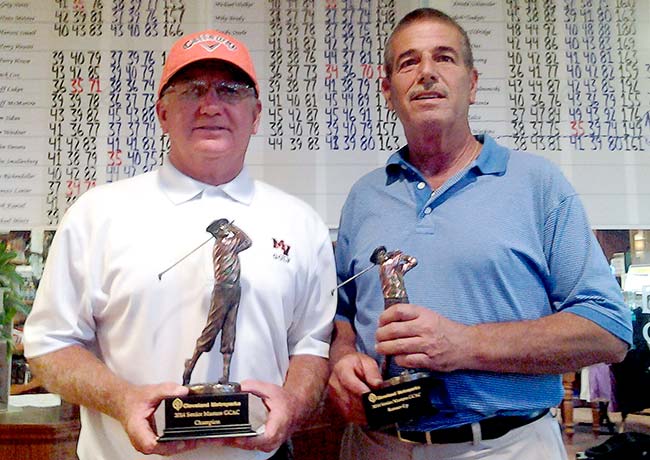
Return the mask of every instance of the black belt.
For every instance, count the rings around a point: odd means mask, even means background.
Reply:
[[[472,428],[472,424],[467,424],[452,428],[444,428],[425,432],[417,431],[401,431],[399,430],[387,431],[387,433],[397,436],[401,441],[425,444],[443,444],[472,442],[474,438]],[[485,419],[479,422],[481,433],[481,439],[486,440],[495,439],[500,437],[512,430],[528,424],[541,418],[549,412],[549,408],[542,410],[533,412],[527,415],[517,416],[497,416]]]

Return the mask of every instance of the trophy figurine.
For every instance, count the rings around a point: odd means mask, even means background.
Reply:
[[[197,341],[193,356],[186,361],[183,376],[183,385],[187,386],[190,382],[192,373],[199,358],[204,352],[208,352],[213,348],[217,335],[221,330],[221,352],[223,356],[223,376],[216,384],[210,383],[204,383],[190,386],[190,393],[231,392],[240,391],[239,384],[229,382],[230,364],[236,337],[236,319],[241,295],[240,276],[240,265],[238,253],[248,249],[252,243],[249,237],[240,229],[225,219],[220,219],[211,223],[206,229],[215,239],[213,250],[214,282],[209,312],[206,325]]]
[[[434,383],[430,372],[409,369],[403,370],[399,375],[390,377],[390,369],[393,357],[389,355],[384,358],[380,366],[382,377],[384,381],[380,387],[363,395],[363,402],[369,427],[374,429],[415,418],[429,406],[428,393]],[[370,262],[379,267],[379,275],[384,301],[384,310],[398,303],[409,303],[403,276],[417,265],[417,259],[398,250],[388,252],[384,246],[379,246],[373,252],[370,258]]]
[[[170,398],[165,401],[165,420],[163,432],[160,441],[230,436],[248,436],[258,434],[259,427],[263,426],[266,410],[261,399],[249,393],[242,393],[239,383],[229,381],[231,360],[234,349],[236,334],[236,322],[241,293],[239,253],[249,248],[252,243],[247,234],[226,219],[219,219],[212,222],[206,229],[215,239],[212,253],[214,272],[214,283],[206,325],[198,339],[192,357],[186,361],[183,376],[183,384],[189,388],[188,396],[179,398]],[[221,344],[220,348],[223,358],[223,376],[216,382],[190,384],[192,374],[195,366],[201,355],[212,350],[219,332],[221,332]]]

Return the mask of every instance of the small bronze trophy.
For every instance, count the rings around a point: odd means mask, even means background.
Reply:
[[[193,356],[186,361],[183,376],[183,385],[189,386],[189,394],[184,397],[169,398],[164,401],[165,421],[159,441],[218,437],[249,436],[259,434],[266,417],[266,409],[261,399],[250,393],[242,392],[239,383],[229,381],[231,359],[235,344],[237,311],[239,306],[241,292],[240,281],[240,265],[238,253],[248,249],[252,243],[249,237],[240,229],[226,219],[219,219],[211,223],[206,229],[215,239],[213,251],[214,283],[206,326],[197,340]],[[213,348],[217,335],[221,331],[221,352],[223,356],[223,375],[218,382],[190,384],[191,376],[199,357]]]
[[[390,377],[390,369],[393,357],[387,355],[380,366],[384,382],[379,388],[362,395],[364,408],[369,427],[374,430],[390,424],[411,420],[425,413],[431,414],[431,410],[428,395],[432,387],[436,382],[429,372],[406,369],[396,376]],[[417,265],[417,261],[415,257],[404,254],[398,250],[388,252],[383,245],[374,250],[370,258],[371,262],[379,267],[379,274],[384,300],[384,309],[398,303],[409,303],[404,281],[404,274]]]

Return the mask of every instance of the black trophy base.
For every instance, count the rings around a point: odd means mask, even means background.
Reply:
[[[264,425],[268,411],[260,398],[250,393],[239,391],[239,384],[203,384],[190,386],[190,394],[183,397],[166,398],[163,402],[164,419],[161,424],[157,421],[159,428],[159,441],[163,442],[180,440],[228,437],[253,436],[260,434],[264,431]]]
[[[375,430],[386,426],[409,421],[425,414],[430,415],[436,412],[432,409],[428,393],[440,382],[427,372],[414,372],[404,371],[403,373],[387,380],[378,388],[361,396],[369,428]]]

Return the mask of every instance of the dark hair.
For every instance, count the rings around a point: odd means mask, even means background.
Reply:
[[[460,24],[447,14],[439,10],[432,8],[419,8],[405,15],[399,22],[394,29],[386,42],[384,52],[384,67],[387,78],[391,77],[393,61],[392,41],[397,32],[408,26],[416,22],[425,21],[436,21],[445,23],[451,25],[461,34],[462,40],[462,57],[465,65],[470,69],[474,67],[474,63],[470,40],[466,32]]]

